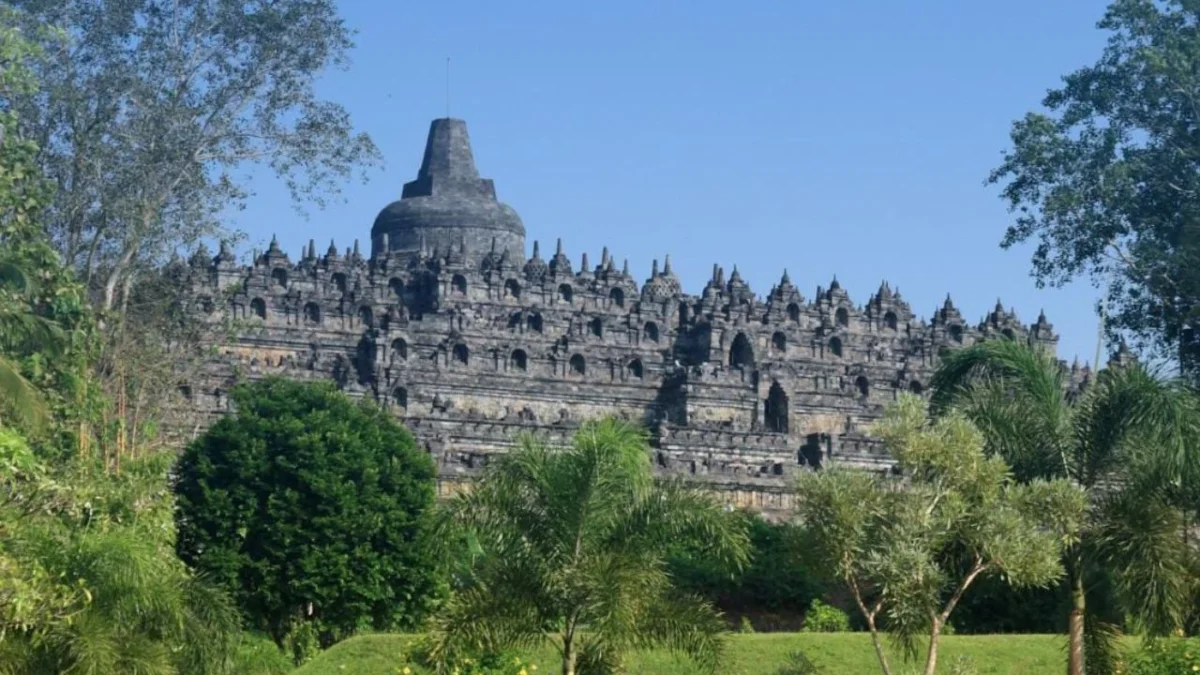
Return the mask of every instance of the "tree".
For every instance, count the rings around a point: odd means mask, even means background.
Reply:
[[[1062,365],[1048,352],[1009,340],[983,342],[946,355],[934,379],[933,408],[937,414],[965,414],[982,430],[990,452],[1007,460],[1022,483],[1054,478],[1068,479],[1086,492],[1089,506],[1078,536],[1066,552],[1065,562],[1072,603],[1069,616],[1069,671],[1074,675],[1084,673],[1085,655],[1089,673],[1110,672],[1116,661],[1114,637],[1123,616],[1130,616],[1152,635],[1168,633],[1180,624],[1187,599],[1185,556],[1180,515],[1173,506],[1196,481],[1195,443],[1200,422],[1195,394],[1181,381],[1159,379],[1137,364],[1105,369],[1077,395],[1069,393]]]
[[[429,515],[435,499],[435,468],[430,456],[418,450],[411,435],[384,410],[367,403],[358,406],[328,383],[301,383],[273,378],[238,386],[232,395],[238,413],[220,420],[185,450],[177,465],[178,549],[180,558],[230,591],[252,626],[265,631],[282,646],[289,632],[306,622],[316,625],[325,645],[366,625],[378,630],[412,630],[433,606],[440,585],[430,543]]]
[[[1059,285],[1084,275],[1107,287],[1106,327],[1112,337],[1119,333],[1136,338],[1142,345],[1177,361],[1191,377],[1200,377],[1200,215],[1200,135],[1195,133],[1200,117],[1200,7],[1183,0],[1115,0],[1098,26],[1112,33],[1099,61],[1066,76],[1062,87],[1049,92],[1043,101],[1047,113],[1031,113],[1012,125],[1012,147],[988,180],[1003,185],[1003,197],[1017,215],[1002,241],[1005,248],[1031,240],[1038,242],[1032,260],[1037,283]]]
[[[806,530],[817,568],[847,586],[867,624],[883,673],[892,672],[880,639],[879,619],[886,619],[888,631],[909,657],[916,654],[916,638],[923,633],[929,637],[924,673],[932,675],[936,669],[940,635],[961,598],[977,579],[998,575],[1016,587],[1048,585],[1063,574],[1059,556],[1084,508],[1082,494],[1064,481],[1019,485],[1011,481],[1008,466],[998,456],[985,457],[984,437],[964,416],[950,415],[929,424],[923,399],[907,394],[888,410],[874,430],[896,461],[904,482],[865,472],[834,468],[802,475],[798,485],[798,515]]]
[[[223,233],[218,219],[226,208],[242,205],[247,195],[242,169],[261,163],[283,179],[297,200],[322,204],[356,168],[377,163],[379,153],[367,135],[355,134],[344,108],[316,96],[314,81],[330,66],[344,66],[352,37],[332,0],[255,0],[233,3],[218,0],[134,0],[130,2],[97,2],[93,0],[15,0],[24,26],[51,25],[66,33],[69,44],[46,50],[46,57],[36,62],[42,93],[14,98],[13,106],[22,112],[22,127],[39,146],[39,162],[59,189],[48,215],[47,229],[68,266],[78,270],[104,311],[114,309],[142,271],[161,265],[181,245]]]
[[[719,658],[724,623],[714,609],[700,598],[673,590],[666,560],[674,544],[691,542],[736,568],[745,563],[748,544],[744,518],[727,512],[709,497],[674,484],[654,485],[645,433],[617,420],[585,422],[568,448],[556,449],[528,436],[517,450],[491,465],[472,489],[448,503],[443,524],[446,532],[466,531],[478,549],[467,587],[460,589],[438,616],[429,636],[429,655],[442,671],[467,655],[553,642],[561,654],[563,674],[612,672],[628,649],[663,645],[690,655],[705,671],[713,671]]]

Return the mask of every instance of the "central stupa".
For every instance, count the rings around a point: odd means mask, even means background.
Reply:
[[[443,253],[465,246],[475,252],[490,251],[494,241],[497,253],[507,251],[516,261],[524,258],[525,232],[521,219],[511,207],[498,201],[492,179],[481,178],[475,164],[464,120],[445,118],[432,121],[421,166],[416,179],[404,185],[401,199],[385,207],[377,217],[371,231],[373,257],[384,250],[400,254]]]

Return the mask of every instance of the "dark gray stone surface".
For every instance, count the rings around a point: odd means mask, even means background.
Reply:
[[[373,257],[384,250],[400,254],[405,258],[449,252],[453,246],[478,251],[490,251],[494,243],[497,251],[506,251],[513,257],[523,257],[525,231],[520,218],[512,208],[498,201],[493,182],[480,177],[475,164],[465,123],[456,119],[437,119],[431,125],[423,159],[417,178],[404,186],[401,199],[385,207],[376,219],[371,232]]]
[[[640,285],[605,249],[593,266],[584,253],[576,272],[559,241],[554,256],[544,261],[537,242],[524,260],[524,232],[516,213],[496,201],[492,183],[478,177],[462,121],[434,121],[421,171],[398,202],[386,208],[374,225],[371,257],[333,246],[320,258],[312,242],[295,263],[275,243],[248,268],[239,268],[228,250],[214,257],[204,249],[176,271],[191,290],[193,309],[215,323],[234,319],[238,328],[198,381],[186,383],[190,408],[200,413],[189,434],[229,411],[227,393],[237,379],[279,374],[295,378],[332,378],[352,396],[368,396],[390,406],[438,462],[443,490],[451,491],[528,430],[564,441],[582,419],[609,414],[645,422],[651,432],[655,470],[722,491],[733,503],[773,513],[791,508],[790,476],[829,461],[885,471],[890,463],[865,429],[902,391],[924,392],[942,350],[1000,336],[1053,347],[1058,339],[1044,315],[1028,326],[1000,304],[979,323],[968,325],[948,297],[928,320],[917,318],[898,290],[885,283],[861,305],[835,280],[806,300],[785,273],[764,298],[756,295],[735,268],[729,276],[718,266],[699,296],[684,293],[668,259]],[[1086,369],[1072,369],[1074,382],[1087,377]]]

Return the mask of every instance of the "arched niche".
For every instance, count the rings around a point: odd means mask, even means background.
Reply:
[[[305,304],[303,309],[305,322],[312,325],[320,324],[322,319],[320,306],[314,302],[309,302]]]
[[[739,332],[732,342],[730,350],[729,363],[731,367],[737,367],[746,368],[753,367],[755,361],[753,348],[749,340],[744,333]]]
[[[261,298],[255,298],[251,300],[250,307],[252,315],[260,319],[266,320],[267,315],[267,310],[265,301]]]
[[[581,377],[586,375],[586,362],[584,357],[580,354],[574,354],[569,361],[570,374]]]
[[[625,303],[625,292],[620,288],[613,287],[609,293],[609,298],[612,303],[613,304],[618,307],[624,307]]]
[[[510,278],[505,282],[504,289],[504,294],[506,298],[515,299],[519,299],[521,296],[521,284],[515,279]]]
[[[391,356],[393,361],[405,361],[408,357],[408,345],[405,339],[401,338],[395,338],[391,344]]]
[[[866,376],[859,375],[855,380],[854,384],[859,396],[865,399],[869,396],[870,390],[869,381]]]
[[[528,366],[528,357],[526,352],[520,348],[512,351],[509,361],[510,368],[519,371],[526,371]]]
[[[646,322],[643,329],[643,336],[648,341],[657,343],[660,338],[660,334],[659,329],[656,323],[651,321],[652,322]]]
[[[890,330],[894,331],[898,330],[898,318],[894,311],[889,311],[884,314],[883,321],[885,327]]]
[[[454,345],[452,354],[454,362],[455,362],[461,365],[469,365],[469,349],[465,344],[459,343]]]
[[[800,305],[794,302],[787,305],[786,312],[789,320],[797,324],[800,320],[801,310]]]
[[[830,353],[835,357],[840,358],[843,356],[843,345],[841,339],[836,336],[830,338],[828,344]]]
[[[768,431],[779,433],[787,433],[789,429],[789,399],[779,381],[774,381],[770,387],[764,407],[764,425]]]
[[[772,351],[773,355],[782,357],[786,355],[787,349],[787,336],[781,331],[777,331],[773,333],[771,341]]]
[[[627,367],[627,371],[630,377],[637,379],[642,379],[644,375],[644,368],[641,360],[635,358],[628,363]]]
[[[844,307],[838,307],[835,313],[835,321],[838,326],[843,327],[849,327],[849,311]]]

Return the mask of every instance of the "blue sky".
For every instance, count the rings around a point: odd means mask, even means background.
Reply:
[[[1092,0],[1012,0],[990,3],[943,0],[608,2],[344,0],[341,11],[358,34],[349,70],[332,72],[320,82],[321,95],[341,102],[382,150],[387,165],[364,184],[347,184],[344,202],[298,217],[278,182],[259,176],[249,206],[231,221],[261,247],[274,233],[293,256],[312,237],[324,248],[332,235],[343,248],[358,236],[366,246],[374,217],[416,173],[430,120],[446,114],[445,59],[451,57],[451,115],[467,119],[478,166],[523,218],[529,246],[539,238],[545,251],[559,236],[575,261],[586,250],[594,263],[605,245],[642,280],[667,252],[687,291],[699,293],[715,262],[738,268],[757,293],[765,295],[785,267],[807,298],[836,275],[855,301],[863,304],[884,279],[897,286],[919,315],[928,317],[949,292],[968,320],[980,320],[1000,298],[1030,324],[1042,308],[1061,335],[1059,356],[1091,361],[1096,350],[1095,290],[1086,282],[1061,290],[1037,290],[1029,274],[1029,249],[1003,251],[997,246],[1010,216],[985,177],[1007,147],[1010,122],[1039,105],[1042,97],[1066,73],[1096,60],[1106,36],[1095,28],[1106,3]]]

